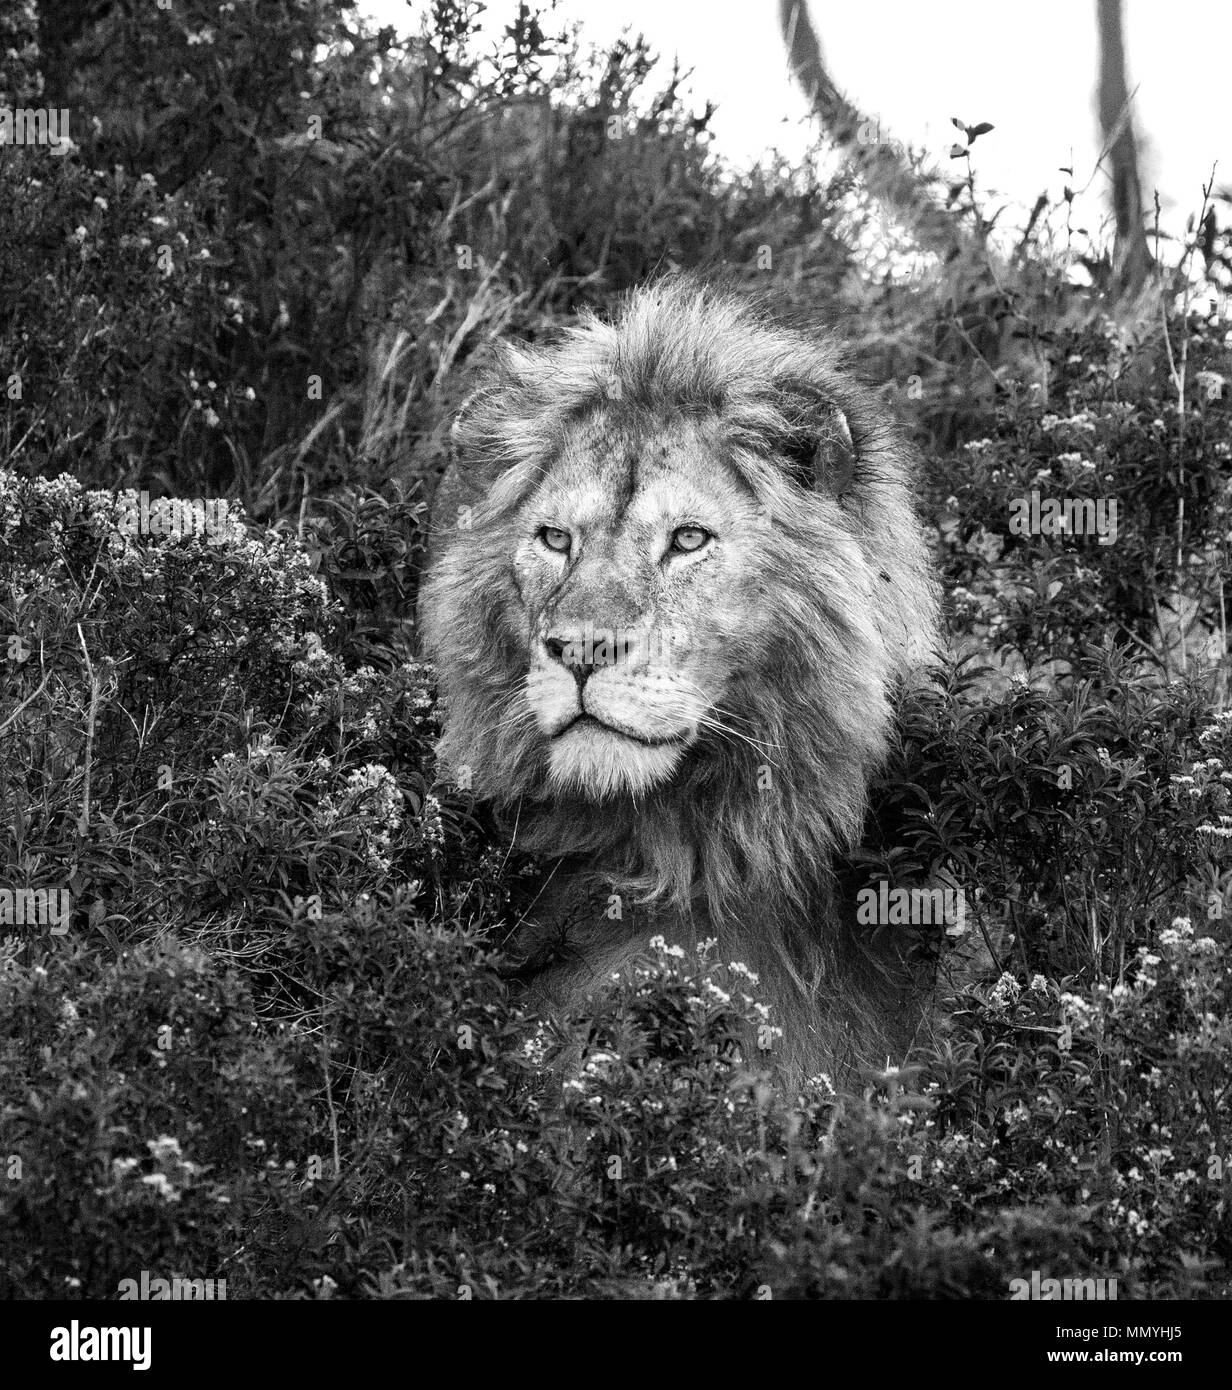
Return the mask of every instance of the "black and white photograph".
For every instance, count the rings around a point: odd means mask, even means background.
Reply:
[[[308,1374],[361,1327],[344,1305],[487,1302],[814,1302],[820,1335],[909,1372],[970,1324],[1030,1376],[1069,1363],[1196,1366],[1215,1305],[1232,1297],[1232,128],[1225,82],[1232,9],[1212,0],[1041,0],[1031,8],[958,0],[624,0],[0,0],[0,1331],[25,1369]],[[404,1306],[362,1326],[374,1357],[428,1334],[467,1356],[474,1309],[434,1335]]]

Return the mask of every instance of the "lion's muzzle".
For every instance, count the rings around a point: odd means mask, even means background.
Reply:
[[[611,628],[585,623],[567,627],[557,624],[540,639],[527,680],[527,695],[540,729],[549,739],[553,783],[600,796],[619,789],[640,790],[672,773],[683,750],[695,739],[707,704],[682,668],[686,644],[681,634],[645,622],[631,628]]]

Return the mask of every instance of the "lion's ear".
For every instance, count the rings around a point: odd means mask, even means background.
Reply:
[[[488,386],[481,386],[466,397],[456,412],[449,433],[452,461],[456,462],[464,449],[470,427],[473,421],[476,410],[484,401],[489,391]]]
[[[499,343],[484,370],[478,386],[467,395],[455,412],[449,435],[451,464],[470,487],[486,492],[513,461],[509,449],[509,424],[535,412],[536,401],[526,402],[528,384],[533,386],[533,374],[538,362],[532,353],[508,343]]]
[[[457,410],[449,431],[449,471],[457,477],[463,493],[478,495],[485,493],[503,470],[504,464],[499,454],[498,441],[493,426],[499,393],[496,383],[489,379],[467,396]]]
[[[793,475],[802,486],[826,490],[840,500],[853,484],[857,460],[857,453],[846,415],[839,407],[831,405],[811,421],[787,452]]]

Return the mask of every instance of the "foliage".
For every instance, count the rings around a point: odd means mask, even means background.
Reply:
[[[776,163],[739,175],[712,157],[706,124],[635,38],[597,55],[526,7],[490,40],[477,5],[436,0],[417,38],[370,32],[332,0],[80,7],[49,0],[0,20],[0,95],[71,109],[73,150],[12,149],[0,165],[0,615],[5,667],[0,717],[0,888],[69,892],[65,922],[0,919],[0,1297],[111,1296],[128,1277],[227,1279],[229,1297],[995,1297],[1029,1273],[1118,1278],[1122,1297],[1230,1296],[1228,1100],[1232,723],[1225,709],[1229,337],[1174,276],[1142,313],[1108,298],[1099,247],[1074,245],[1067,204],[1033,218],[1012,254],[999,251],[968,163],[948,202],[971,236],[955,261],[899,275],[878,213],[849,171]],[[900,694],[901,746],[876,791],[852,882],[949,883],[965,892],[967,918],[918,942],[937,978],[934,1030],[909,1062],[840,1097],[823,1078],[785,1095],[760,1055],[741,1056],[731,1040],[766,1014],[742,964],[650,942],[644,965],[553,1032],[524,1013],[499,946],[542,884],[465,790],[436,783],[434,673],[413,659],[413,613],[430,492],[448,453],[448,425],[496,337],[536,338],[672,262],[725,274],[812,321],[843,326],[934,464],[924,495],[955,639],[932,678]],[[1017,504],[1031,494],[1117,504],[1117,538],[1014,528]],[[228,499],[207,525],[172,524],[159,499]],[[1220,298],[1228,234],[1203,219],[1207,289]]]

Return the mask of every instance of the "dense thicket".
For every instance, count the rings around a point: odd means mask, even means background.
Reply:
[[[622,1296],[1005,1297],[1012,1278],[1116,1276],[1123,1297],[1232,1292],[1228,1127],[1232,721],[1225,706],[1229,456],[1227,321],[1208,308],[1226,249],[1207,235],[1206,280],[1184,247],[1143,307],[1111,303],[1099,248],[1049,235],[1047,215],[1005,251],[969,177],[948,191],[969,250],[945,266],[909,261],[851,173],[824,158],[737,175],[712,156],[706,123],[636,41],[595,56],[527,10],[502,34],[480,32],[476,4],[437,0],[420,38],[362,31],[349,5],[317,1],[44,4],[0,18],[0,98],[70,111],[72,150],[0,149],[0,626],[6,655],[0,716],[0,886],[69,891],[64,923],[0,925],[0,1296],[113,1296],[126,1277],[226,1278],[230,1296]],[[937,1035],[907,1067],[871,1077],[862,1096],[785,1095],[722,1046],[757,994],[725,995],[700,961],[650,947],[645,970],[576,1020],[566,1047],[521,1014],[490,945],[534,892],[536,865],[509,853],[465,790],[435,785],[432,671],[415,662],[411,620],[427,495],[446,455],[448,423],[498,334],[531,339],[671,265],[703,268],[763,291],[798,319],[839,325],[931,463],[924,509],[946,585],[953,651],[935,682],[902,698],[902,750],[882,781],[853,875],[910,886],[940,872],[967,893],[966,923],[920,944],[938,963]],[[1016,501],[1033,493],[1118,504],[1116,541],[1011,528]],[[150,497],[229,498],[228,515],[204,534],[123,524]]]

